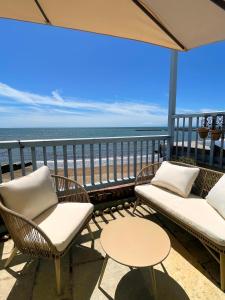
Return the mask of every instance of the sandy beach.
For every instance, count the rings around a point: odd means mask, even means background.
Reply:
[[[109,167],[109,178],[107,178],[107,168],[106,166],[102,166],[101,170],[102,176],[101,175],[102,179],[101,182],[105,182],[109,180],[110,181],[114,180],[114,168],[111,164]],[[86,167],[85,169],[85,173],[86,185],[91,184],[91,171],[90,167]],[[95,166],[94,171],[94,182],[99,184],[100,180],[100,168]],[[77,179],[78,183],[83,184],[83,169],[78,167],[77,172]],[[123,178],[128,178],[128,165],[124,163],[123,168]],[[7,181],[11,180],[10,175],[10,173],[4,173],[3,175],[2,173],[3,182],[7,182]],[[68,168],[68,177],[72,179],[74,179],[74,169],[70,168]],[[14,171],[14,179],[18,178],[22,176],[22,170],[18,170]],[[122,177],[121,170],[121,165],[117,165],[117,179],[119,179]],[[61,168],[57,170],[57,174],[61,176],[65,176],[64,171],[65,170]],[[134,177],[134,171],[133,164],[130,164],[130,177]],[[32,166],[30,166],[25,168],[26,174],[27,175],[33,171],[33,170]],[[137,175],[141,168],[141,163],[137,164]],[[54,174],[54,170],[51,170],[51,173]],[[143,162],[142,167],[146,166]]]

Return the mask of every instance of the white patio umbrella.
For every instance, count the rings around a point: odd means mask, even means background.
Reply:
[[[185,51],[203,45],[218,41],[225,40],[225,0],[0,0],[0,18],[6,18],[26,21],[68,28],[92,32],[141,41],[165,47],[176,50]],[[168,119],[168,129],[169,135],[173,136],[174,128],[173,116],[176,109],[176,88],[177,66],[177,51],[173,51],[171,58],[171,68]]]
[[[0,0],[0,17],[46,24],[63,27],[99,33],[146,42],[178,50],[186,50],[206,44],[225,39],[225,0],[85,0],[6,0],[8,1]]]

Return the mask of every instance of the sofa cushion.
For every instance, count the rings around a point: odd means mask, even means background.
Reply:
[[[42,212],[58,202],[57,196],[54,190],[53,183],[48,167],[44,166],[26,176],[4,183],[0,184],[0,194],[2,195],[4,204],[6,207],[16,212],[21,214],[30,219],[34,218],[41,214]]]
[[[67,202],[63,203],[60,203],[50,208],[39,216],[33,220],[44,232],[60,252],[66,249],[66,248],[70,243],[78,232],[86,220],[89,215],[93,212],[93,205],[90,203],[76,203]]]
[[[223,175],[215,185],[209,192],[207,196],[206,197],[208,203],[224,218],[225,218],[225,175]]]
[[[188,197],[194,182],[199,172],[199,168],[195,167],[192,168],[190,167],[179,166],[168,162],[164,161],[159,168],[151,182],[153,185],[165,188],[173,192],[174,192],[183,197]]]
[[[190,194],[188,198],[184,198],[169,191],[165,189],[154,186],[149,184],[144,185],[136,186],[135,191],[138,196],[142,197],[148,201],[150,206],[157,207],[164,212],[169,216],[180,221],[180,222],[189,226],[206,237],[210,240],[220,245],[225,246],[225,220],[208,204],[206,200],[192,194]]]

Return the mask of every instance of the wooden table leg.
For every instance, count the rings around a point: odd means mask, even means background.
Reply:
[[[102,280],[105,270],[107,263],[109,258],[108,255],[106,255],[102,266],[101,273],[99,278],[98,287],[100,287]]]

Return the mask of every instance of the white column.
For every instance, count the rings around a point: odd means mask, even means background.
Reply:
[[[171,137],[168,149],[167,158],[167,159],[171,159],[172,150],[174,137],[174,120],[172,117],[176,112],[176,101],[177,81],[177,69],[178,55],[178,51],[176,50],[171,50],[171,54],[170,71],[170,75],[169,92],[169,96],[168,115],[168,133]]]

